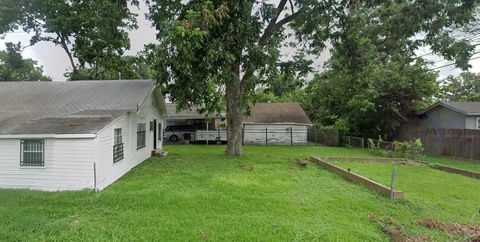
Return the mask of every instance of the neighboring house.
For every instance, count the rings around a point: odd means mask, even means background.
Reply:
[[[157,124],[161,123],[160,112],[163,108],[163,97],[150,80],[120,80],[114,81],[37,82],[0,82],[0,188],[24,188],[53,191],[62,190],[103,189],[118,179],[132,168],[151,156],[152,151],[162,148],[161,129],[157,129]]]
[[[244,129],[244,144],[267,144],[290,145],[303,145],[307,143],[307,128],[312,125],[310,120],[302,108],[298,103],[258,103],[250,107],[250,115],[244,119],[243,125]]]
[[[418,127],[427,128],[457,129],[480,129],[480,102],[450,102],[440,101],[423,111],[417,113],[417,119],[414,125]]]

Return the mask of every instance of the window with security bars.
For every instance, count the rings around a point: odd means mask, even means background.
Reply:
[[[146,123],[138,123],[137,126],[137,149],[140,149],[145,147],[146,145]]]
[[[122,137],[122,129],[120,128],[116,128],[118,129],[114,129],[114,137],[113,156],[113,161],[114,163],[119,161],[123,159],[124,157],[124,147]]]
[[[22,166],[44,166],[45,148],[45,141],[42,139],[22,139],[21,141],[20,164]]]

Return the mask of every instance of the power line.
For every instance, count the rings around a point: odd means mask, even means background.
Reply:
[[[431,69],[434,70],[439,69],[450,66],[457,64],[455,63],[451,63],[449,64],[433,68]],[[471,60],[480,59],[480,56],[477,57],[473,58],[469,59]]]

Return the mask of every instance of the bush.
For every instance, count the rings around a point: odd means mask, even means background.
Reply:
[[[423,147],[422,143],[420,139],[416,139],[414,142],[406,141],[395,141],[394,144],[394,151],[403,157],[417,160],[422,154],[423,156]]]
[[[389,158],[393,158],[394,156],[393,152],[390,151],[382,148],[382,145],[381,145],[383,141],[380,135],[378,140],[374,140],[369,138],[367,141],[368,141],[368,146],[370,150],[370,151],[373,155],[385,157]]]

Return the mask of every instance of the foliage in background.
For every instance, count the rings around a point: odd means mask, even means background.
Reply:
[[[22,50],[20,43],[16,44],[9,42],[6,45],[6,50],[0,52],[0,81],[51,81],[50,77],[43,75],[42,67],[38,66],[36,61],[29,59],[24,59],[21,54]]]
[[[447,101],[480,101],[480,74],[469,72],[464,72],[457,76],[450,76],[443,80],[441,84],[441,89],[440,98]]]
[[[387,134],[387,140],[393,140],[400,127],[411,118],[414,111],[431,104],[432,98],[438,91],[436,80],[437,74],[429,70],[427,62],[416,56],[415,50],[423,46],[433,46],[433,51],[455,61],[460,68],[469,68],[465,58],[469,59],[472,54],[472,46],[451,38],[447,34],[453,25],[460,26],[468,24],[477,6],[472,2],[459,1],[455,4],[435,1],[421,2],[399,2],[377,3],[373,1],[351,1],[346,15],[338,21],[337,30],[332,36],[333,49],[331,58],[327,65],[327,71],[315,77],[307,89],[309,107],[307,109],[314,119],[328,125],[333,124],[339,121],[348,125],[351,133],[372,137]]]
[[[100,73],[106,69],[110,71],[121,71],[124,66],[118,66],[119,59],[130,46],[130,41],[127,30],[137,28],[135,15],[131,13],[128,7],[128,3],[138,4],[136,0],[37,0],[23,0],[17,1],[8,0],[0,2],[0,34],[21,28],[28,33],[34,33],[30,41],[32,45],[42,41],[48,41],[63,48],[69,59],[72,70],[69,76],[86,75],[85,79],[98,79]],[[76,58],[79,63],[74,63]]]

